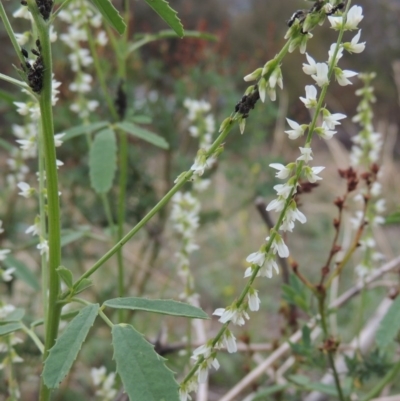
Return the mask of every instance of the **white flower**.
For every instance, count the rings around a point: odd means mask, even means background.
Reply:
[[[60,147],[61,146],[63,142],[62,139],[65,135],[65,133],[62,133],[54,135],[55,146],[58,147]]]
[[[2,249],[4,250],[0,250],[0,261],[4,261],[5,260],[7,256],[5,256],[11,252],[10,249]]]
[[[226,329],[223,335],[222,341],[224,345],[229,353],[233,353],[237,352],[237,348],[236,339],[229,329]]]
[[[49,38],[52,43],[55,43],[53,42],[57,41],[57,33],[54,29],[54,25],[51,25],[50,27],[49,34]]]
[[[306,163],[307,163],[311,160],[313,160],[312,153],[313,155],[312,150],[311,148],[307,148],[299,147],[301,154],[303,155],[299,157],[298,156],[297,160],[302,160]]]
[[[352,83],[351,81],[346,78],[349,78],[358,75],[358,73],[353,71],[347,70],[341,70],[340,68],[336,67],[334,70],[336,79],[341,86],[352,85]]]
[[[30,187],[30,186],[28,183],[24,182],[19,182],[17,185],[17,187],[22,191],[18,193],[18,194],[26,198],[28,198],[34,194],[35,193],[35,189]]]
[[[213,315],[220,316],[219,322],[223,323],[227,323],[226,322],[230,321],[234,324],[241,326],[245,324],[245,319],[249,319],[249,316],[245,310],[241,309],[239,309],[235,306],[229,306],[231,307],[223,308],[219,308],[214,311]]]
[[[322,127],[317,128],[316,131],[320,137],[321,136],[323,139],[327,140],[331,139],[336,132],[337,131],[330,130],[325,121],[324,121],[322,125]]]
[[[264,252],[256,251],[258,252],[251,253],[246,259],[247,262],[251,264],[255,264],[256,265],[261,266],[264,264],[266,256],[265,252]]]
[[[279,163],[272,163],[268,165],[274,169],[278,170],[278,171],[275,176],[276,177],[281,179],[285,179],[288,178],[291,172],[291,168],[289,168]]]
[[[37,221],[37,223],[35,219],[35,223],[27,228],[25,232],[27,234],[32,234],[32,236],[39,235],[40,229],[40,220]]]
[[[350,30],[352,30],[357,29],[358,25],[364,17],[362,13],[362,7],[360,6],[355,5],[350,8],[350,9],[347,15],[347,19],[345,25],[345,29]]]
[[[358,229],[361,225],[365,221],[363,212],[360,210],[359,210],[355,212],[355,216],[349,219],[353,228],[354,229]]]
[[[252,287],[249,289],[248,296],[248,301],[249,309],[252,311],[258,311],[259,309],[260,304],[260,300],[258,296],[258,291],[254,289]]]
[[[316,64],[315,60],[310,56],[306,52],[306,57],[309,64],[307,64],[303,63],[303,69],[304,73],[308,75],[312,75],[317,73]]]
[[[43,240],[37,245],[37,249],[40,250],[40,254],[43,255],[44,253],[47,257],[49,253],[49,249],[48,242],[47,240]]]
[[[328,73],[329,69],[327,64],[325,63],[317,63],[316,66],[316,73],[312,75],[312,78],[316,81],[317,85],[321,87],[329,83]]]
[[[211,343],[207,342],[208,343],[201,346],[200,346],[193,351],[193,354],[191,358],[195,360],[198,360],[200,356],[202,356],[206,359],[210,356],[213,350],[212,345]]]
[[[326,168],[322,166],[317,167],[313,167],[311,168],[307,166],[306,165],[303,169],[303,172],[306,178],[310,183],[314,183],[319,180],[321,180],[323,179],[316,174],[318,174],[324,169]]]
[[[285,198],[281,197],[279,197],[273,200],[267,205],[266,210],[269,211],[276,210],[274,211],[278,212],[282,211],[285,205]]]
[[[30,106],[26,103],[22,102],[14,102],[15,106],[17,106],[17,112],[21,115],[25,116],[29,114],[30,110]]]
[[[7,304],[3,306],[0,306],[0,319],[4,319],[5,318],[16,309],[15,306],[14,306],[10,304]]]
[[[296,189],[295,189],[292,194],[292,191],[294,187],[292,184],[287,183],[283,184],[280,184],[276,185],[273,187],[276,191],[278,196],[283,198],[286,199],[294,193],[296,192]]]
[[[289,255],[289,250],[282,238],[279,234],[275,234],[275,237],[271,244],[271,248],[275,254],[278,253],[278,255],[282,258],[287,258]],[[270,239],[269,235],[266,239],[268,243]]]
[[[218,370],[220,366],[218,360],[214,357],[209,357],[201,363],[198,372],[198,382],[201,383],[205,383],[207,380],[208,376],[208,372],[211,366],[212,366],[217,370]]]
[[[341,123],[338,121],[347,117],[347,116],[341,113],[330,114],[325,108],[323,115],[323,119],[326,124],[328,129],[334,129],[336,125],[340,125]]]
[[[386,209],[386,203],[385,199],[379,199],[375,204],[375,211],[378,213],[384,213]]]
[[[336,50],[337,44],[335,43],[333,44],[332,44],[329,51],[328,52],[328,64],[331,64],[333,56],[334,56]],[[343,55],[343,48],[340,44],[339,46],[339,49],[336,56],[335,61],[335,66],[337,63]]]
[[[106,375],[106,367],[104,366],[99,367],[101,368],[92,368],[90,373],[94,384],[96,386],[100,385],[105,379]]]
[[[288,130],[283,132],[287,133],[290,139],[294,140],[298,138],[304,134],[305,128],[308,126],[304,125],[300,125],[296,122],[287,118],[286,119],[292,130]]]
[[[359,43],[361,32],[361,30],[358,31],[358,32],[353,38],[350,43],[348,42],[344,43],[343,45],[345,50],[346,50],[350,53],[360,53],[364,51],[366,42]]]
[[[376,181],[372,184],[371,189],[371,195],[375,197],[380,195],[382,191],[382,185],[377,181]]]
[[[12,280],[13,276],[12,275],[15,271],[16,270],[15,267],[12,267],[2,271],[2,278],[4,282],[8,282]]]
[[[306,98],[300,97],[300,100],[305,104],[306,108],[312,108],[316,107],[317,103],[317,98],[316,100],[317,94],[317,89],[312,85],[307,85],[305,88],[306,94]]]
[[[15,33],[15,36],[18,43],[21,46],[25,45],[29,40],[30,38],[30,32],[28,31],[25,32],[20,34],[21,33]]]

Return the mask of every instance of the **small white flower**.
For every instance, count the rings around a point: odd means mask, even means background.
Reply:
[[[101,30],[97,35],[97,39],[96,37],[97,43],[101,46],[105,46],[108,42],[108,38],[105,31]]]
[[[9,304],[5,304],[7,305],[0,306],[0,319],[4,319],[5,318],[16,309],[14,305]]]
[[[329,51],[328,52],[328,64],[331,64],[333,56],[334,56],[336,49],[337,44],[335,43],[333,44],[332,44]],[[336,56],[335,61],[335,66],[337,63],[343,55],[343,49],[342,45],[339,45],[339,49]]]
[[[292,194],[292,191],[294,187],[292,184],[286,183],[284,184],[280,184],[276,185],[273,187],[276,191],[278,196],[283,198],[286,199],[294,193],[297,191],[295,189]]]
[[[268,165],[274,169],[278,170],[278,171],[275,176],[276,177],[281,179],[285,179],[288,178],[291,172],[291,168],[289,168],[279,163],[272,163]]]
[[[219,322],[223,323],[227,323],[226,322],[230,321],[234,324],[241,326],[245,324],[245,319],[249,319],[249,316],[245,310],[241,310],[239,309],[235,306],[230,306],[232,307],[223,308],[219,308],[214,311],[213,315],[220,316]]]
[[[317,63],[316,66],[316,73],[312,75],[312,78],[316,81],[317,85],[321,87],[329,83],[328,73],[329,69],[327,64],[325,63]]]
[[[233,353],[237,352],[237,348],[236,339],[229,329],[226,329],[223,335],[223,337],[222,341],[224,345],[229,353]]]
[[[279,197],[273,200],[267,205],[266,210],[269,211],[275,210],[278,213],[282,211],[285,205],[285,198],[281,197]]]
[[[259,309],[260,304],[260,300],[258,296],[258,291],[254,289],[252,287],[249,289],[248,296],[248,301],[249,309],[252,311],[258,311]]]
[[[258,252],[251,253],[246,259],[247,262],[251,264],[255,264],[256,265],[261,266],[264,264],[266,257],[265,252],[257,251]]]
[[[2,271],[2,278],[4,282],[8,282],[12,280],[13,278],[12,274],[16,271],[15,267],[12,267]]]
[[[62,139],[65,135],[65,133],[62,133],[54,135],[55,145],[56,147],[60,147],[61,146],[63,142]]]
[[[358,75],[358,73],[353,71],[347,70],[341,70],[340,68],[336,67],[334,70],[336,79],[341,86],[352,85],[352,83],[351,81],[346,78],[349,78]]]
[[[17,111],[20,115],[27,116],[30,112],[30,107],[27,103],[21,102],[14,102],[15,106],[17,106]]]
[[[282,258],[287,258],[289,255],[289,250],[282,238],[279,234],[276,234],[274,239],[271,244],[271,248],[275,254],[278,253],[278,255]],[[268,243],[270,239],[269,235],[266,239]]]
[[[375,197],[379,196],[381,194],[382,190],[382,185],[377,181],[376,181],[372,184],[371,189],[371,195]]]
[[[312,153],[313,155],[312,150],[311,148],[307,148],[299,147],[300,151],[302,155],[296,159],[298,160],[302,160],[306,163],[307,163],[311,160],[313,160]]]
[[[101,366],[100,368],[92,368],[90,373],[94,384],[95,386],[99,386],[105,379],[106,375],[106,370],[105,366]]]
[[[35,189],[30,187],[31,186],[27,183],[25,182],[21,182],[17,184],[17,187],[22,191],[18,193],[18,194],[26,198],[28,198],[34,194],[35,193]]]
[[[49,249],[48,242],[47,240],[43,240],[37,245],[37,249],[40,250],[40,254],[43,255],[44,253],[47,257],[49,253]]]
[[[358,31],[358,32],[353,38],[350,43],[348,42],[344,43],[343,45],[345,50],[346,50],[350,53],[360,53],[364,51],[366,42],[359,43],[361,32],[361,30]]]
[[[355,5],[350,8],[350,9],[347,15],[347,19],[345,25],[345,29],[350,30],[352,30],[357,29],[358,25],[364,17],[362,13],[362,7],[360,6]]]
[[[286,119],[292,130],[288,130],[283,132],[287,133],[290,139],[294,140],[298,138],[304,134],[305,128],[308,126],[306,125],[301,125],[294,121],[287,118]]]
[[[201,176],[203,175],[205,170],[207,167],[207,161],[206,154],[204,150],[200,149],[197,154],[194,164],[191,167],[191,171],[192,169],[195,175]]]
[[[317,128],[316,131],[320,137],[326,140],[328,140],[332,138],[336,133],[336,131],[330,130],[328,126],[324,120],[322,127]]]
[[[317,103],[317,98],[316,100],[317,94],[317,89],[312,85],[307,85],[305,88],[306,94],[306,98],[300,97],[300,100],[305,104],[306,108],[312,108],[316,107]]]
[[[200,356],[202,356],[206,359],[210,356],[213,350],[212,345],[213,344],[208,343],[201,346],[200,346],[193,351],[193,354],[191,358],[195,360],[198,360]]]
[[[321,180],[323,179],[316,174],[318,174],[324,169],[326,168],[322,166],[317,167],[313,167],[311,168],[307,166],[306,165],[303,169],[303,172],[306,178],[310,183],[314,183],[319,180]]]
[[[338,121],[348,117],[344,114],[340,113],[330,114],[325,108],[323,115],[323,119],[326,124],[328,129],[334,129],[336,125],[339,125],[342,124]]]
[[[309,64],[307,64],[303,63],[303,70],[305,74],[309,75],[313,75],[317,73],[316,63],[314,59],[306,53],[306,57]]]

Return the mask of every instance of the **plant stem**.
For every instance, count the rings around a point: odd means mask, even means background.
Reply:
[[[133,228],[115,245],[106,253],[86,272],[76,281],[73,287],[75,288],[82,280],[91,276],[96,271],[138,232],[143,228],[152,217],[158,213],[160,209],[166,205],[176,192],[178,192],[193,175],[193,171],[189,169],[189,171],[182,173],[176,183],[167,193],[147,214],[138,224]],[[215,151],[220,147],[227,136],[236,120],[232,119],[230,123],[225,128],[214,142],[206,154],[207,158],[214,154]],[[64,299],[71,293],[68,291],[60,297]]]
[[[61,264],[61,255],[60,210],[58,188],[58,177],[57,173],[52,106],[52,57],[50,40],[49,35],[49,26],[39,13],[36,3],[31,0],[29,0],[28,4],[37,28],[41,47],[41,54],[44,66],[43,83],[39,98],[39,103],[41,115],[41,124],[44,144],[43,145],[46,174],[47,196],[48,238],[49,251],[48,270],[49,275],[48,288],[48,304],[46,320],[45,345],[43,359],[47,358],[48,352],[55,342],[58,332],[58,328],[62,305],[58,303],[60,288],[59,276],[56,270]],[[42,379],[41,384],[39,401],[49,401],[51,391],[44,384]]]

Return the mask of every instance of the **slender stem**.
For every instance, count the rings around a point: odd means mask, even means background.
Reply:
[[[152,217],[158,213],[160,209],[166,205],[176,192],[178,192],[193,175],[193,171],[189,169],[189,171],[182,173],[174,186],[167,193],[147,214],[137,225],[133,228],[115,245],[106,253],[86,272],[76,281],[73,287],[75,288],[84,279],[89,277],[103,265],[108,260],[139,231],[143,228]],[[237,120],[232,119],[230,123],[225,128],[221,133],[207,152],[205,156],[210,157],[219,148],[229,133],[233,125]],[[70,291],[69,291],[61,295],[63,300],[69,295]]]
[[[111,321],[100,308],[99,313],[100,317],[103,319],[110,328],[113,328],[114,324]]]
[[[21,322],[20,322],[22,325],[22,329],[33,341],[39,350],[43,355],[44,352],[44,346],[43,344],[34,331],[30,329]]]
[[[111,230],[112,235],[115,239],[116,235],[115,229],[114,225],[114,222],[112,214],[109,200],[106,194],[104,193],[100,195],[103,204],[103,208],[104,208],[108,224]]]
[[[21,81],[0,73],[0,79],[13,84],[20,87],[20,88],[25,89],[30,91],[30,89],[28,85],[25,82]]]
[[[43,358],[46,359],[50,348],[54,345],[58,332],[58,328],[62,305],[57,302],[59,297],[60,287],[59,277],[56,270],[61,264],[61,257],[60,210],[58,188],[58,177],[57,173],[52,106],[52,57],[50,40],[49,35],[49,26],[39,13],[36,3],[32,0],[28,0],[28,4],[37,28],[41,47],[41,54],[44,66],[43,79],[43,86],[40,93],[39,102],[41,117],[41,123],[44,146],[44,155],[46,172],[47,198],[48,234],[49,255],[48,266],[49,271],[48,292],[48,305],[46,319],[45,346]],[[51,391],[44,384],[42,379],[40,391],[40,401],[49,401]]]

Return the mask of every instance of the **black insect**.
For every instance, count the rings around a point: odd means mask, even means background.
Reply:
[[[28,84],[35,93],[40,93],[42,89],[43,85],[43,81],[44,69],[43,59],[41,53],[41,48],[39,38],[36,42],[37,48],[31,50],[34,55],[37,56],[33,64],[27,61],[26,60],[25,65],[21,65],[22,69],[24,70],[27,75]],[[25,49],[21,49],[22,54],[26,58],[28,57],[28,53]]]
[[[259,93],[257,86],[256,85],[252,93],[248,95],[244,95],[240,101],[236,104],[235,108],[235,112],[239,112],[242,116],[243,118],[247,118],[249,115],[250,110],[254,109],[256,104],[259,99],[260,98]]]
[[[304,21],[308,13],[308,11],[306,10],[297,10],[287,22],[287,24],[290,28],[293,25],[296,19],[301,23]]]
[[[127,98],[126,93],[124,89],[124,81],[121,79],[119,83],[116,95],[114,102],[118,115],[121,120],[123,120],[125,116],[127,107]]]
[[[40,13],[45,20],[48,20],[50,16],[52,9],[54,3],[53,0],[36,0],[36,3],[38,7]]]
[[[345,2],[342,2],[333,7],[329,13],[326,14],[328,15],[332,15],[336,13],[338,11],[342,10],[345,6]]]

